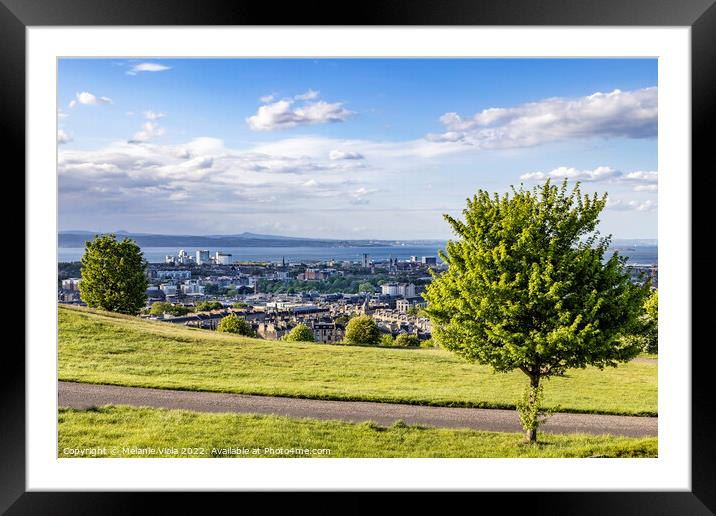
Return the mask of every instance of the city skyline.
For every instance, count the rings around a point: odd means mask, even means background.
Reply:
[[[619,238],[657,238],[657,61],[653,59],[63,59],[59,60],[58,119],[59,230],[118,231],[161,234],[229,234],[252,233],[333,239],[446,240],[452,236],[441,214],[460,216],[466,199],[479,189],[506,193],[511,185],[530,187],[548,177],[579,179],[584,192],[608,192],[610,201],[602,215],[601,232]]]

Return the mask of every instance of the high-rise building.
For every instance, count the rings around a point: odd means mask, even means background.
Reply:
[[[436,257],[428,256],[423,256],[421,262],[422,260],[422,264],[429,265],[436,265],[437,263],[437,259]]]
[[[229,253],[224,253],[217,251],[215,255],[215,263],[219,265],[230,265],[232,262],[232,255]]]
[[[196,253],[196,261],[197,265],[201,265],[206,263],[210,263],[210,254],[209,250],[197,250]]]
[[[365,253],[362,254],[363,258],[362,265],[364,268],[368,268],[369,266],[369,254]]]

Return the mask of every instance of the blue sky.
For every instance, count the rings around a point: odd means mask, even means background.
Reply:
[[[655,238],[657,234],[657,60],[646,59],[62,59],[59,63],[58,98],[58,167],[60,195],[60,229],[119,230],[173,234],[263,233],[336,238],[443,239],[451,235],[441,213],[459,216],[466,198],[480,189],[502,192],[521,182],[530,187],[548,177],[581,180],[584,191],[608,192],[610,201],[599,229],[618,238]]]

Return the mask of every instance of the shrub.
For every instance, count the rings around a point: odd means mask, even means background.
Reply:
[[[195,305],[196,311],[205,311],[218,310],[223,309],[222,303],[218,301],[204,301]]]
[[[420,342],[417,336],[404,333],[402,333],[396,337],[395,342],[395,346],[402,347],[420,347]]]
[[[255,337],[255,333],[247,321],[236,316],[236,314],[231,314],[221,319],[216,331],[238,334],[251,337]]]
[[[149,311],[150,315],[161,315],[165,313],[175,316],[180,316],[185,315],[191,312],[193,310],[191,308],[179,305],[174,305],[167,302],[158,301],[153,303]]]
[[[395,341],[392,335],[388,334],[384,334],[383,336],[382,334],[380,341],[380,345],[385,346],[394,346],[395,342]]]
[[[289,333],[284,336],[284,341],[297,342],[314,342],[315,340],[314,335],[310,328],[303,323],[298,323]]]
[[[378,328],[375,322],[370,316],[362,315],[351,319],[348,323],[345,334],[345,343],[351,345],[376,345],[380,343],[381,336]]]

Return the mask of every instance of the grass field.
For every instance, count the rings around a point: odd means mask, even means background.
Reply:
[[[467,430],[424,428],[397,423],[387,428],[368,423],[356,424],[337,421],[299,420],[282,417],[235,414],[211,414],[186,411],[115,406],[107,406],[88,410],[60,409],[58,416],[59,430],[58,457],[83,456],[75,450],[104,448],[95,457],[274,457],[522,457],[656,457],[658,450],[657,438],[628,438],[608,436],[540,434],[540,443],[533,445],[522,444],[523,434],[513,433],[482,432]],[[300,453],[295,450],[309,450]]]
[[[500,408],[511,408],[526,384],[526,377],[520,372],[494,375],[488,367],[467,363],[443,349],[402,349],[359,347],[268,341],[175,326],[167,323],[142,321],[132,317],[84,309],[59,307],[59,380],[161,388],[326,399],[378,401],[431,405]],[[643,360],[600,371],[594,368],[572,371],[565,377],[545,381],[545,406],[568,412],[649,415],[657,414],[657,363]]]

